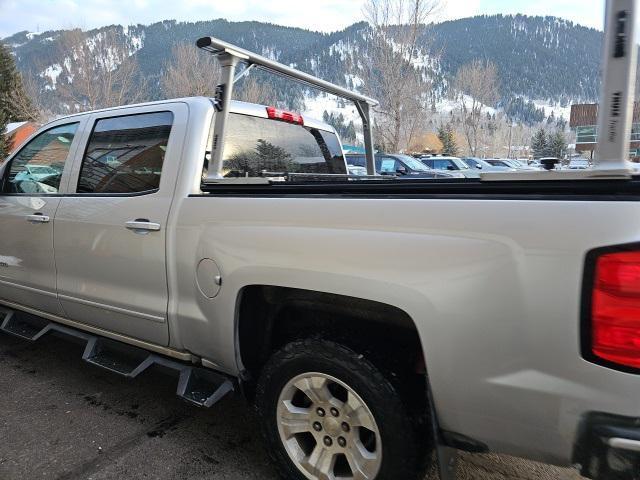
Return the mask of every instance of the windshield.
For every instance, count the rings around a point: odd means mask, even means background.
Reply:
[[[414,158],[407,155],[397,155],[398,158],[408,166],[411,170],[420,171],[430,171],[431,169],[418,160]]]
[[[501,160],[489,159],[485,161],[494,166],[509,167],[510,167],[510,165]]]
[[[480,160],[471,158],[466,158],[465,157],[464,162],[471,167],[475,167],[482,166],[482,162]]]
[[[462,171],[463,170],[472,168],[464,161],[464,160],[456,158],[457,159],[452,159],[454,163],[456,163]]]

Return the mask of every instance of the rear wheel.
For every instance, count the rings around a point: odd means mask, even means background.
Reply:
[[[421,477],[423,472],[424,460],[430,453],[430,446],[417,433],[416,423],[410,418],[397,391],[372,363],[344,346],[324,340],[305,340],[291,343],[275,354],[265,367],[259,381],[256,400],[264,435],[270,447],[270,453],[284,478],[313,480],[346,479],[363,480],[403,478],[407,480]]]

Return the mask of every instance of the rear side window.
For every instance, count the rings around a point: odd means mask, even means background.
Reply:
[[[450,160],[434,159],[435,160],[430,160],[430,164],[432,161],[432,168],[440,170],[457,169],[454,163]]]
[[[52,128],[38,135],[19,151],[11,161],[2,185],[2,193],[13,193],[38,195],[55,194],[59,192],[60,184],[65,164],[69,155],[71,145],[78,127],[78,123],[73,123]]]
[[[167,146],[173,122],[173,114],[169,112],[155,112],[151,113],[117,117],[98,120],[91,135],[83,160],[77,189],[77,193],[115,193],[120,194],[150,192],[158,189]]]
[[[269,119],[231,113],[228,120],[223,157],[223,172],[225,177],[249,177],[276,176],[288,173],[330,174],[347,174],[345,163],[339,141],[334,133]]]

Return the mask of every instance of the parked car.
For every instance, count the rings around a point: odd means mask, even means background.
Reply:
[[[480,178],[480,173],[477,168],[472,168],[461,159],[457,157],[441,156],[426,156],[420,157],[420,161],[428,167],[432,169],[437,170],[460,173],[467,178]]]
[[[367,174],[367,169],[366,167],[349,164],[347,164],[347,167],[349,175],[356,176],[366,176]]]
[[[572,170],[582,170],[590,168],[590,164],[588,160],[583,158],[573,158],[575,159],[571,159],[567,167],[567,169]]]
[[[483,172],[492,171],[490,172],[505,171],[512,171],[516,170],[507,166],[494,166],[482,159],[473,157],[465,157],[463,159],[466,164],[473,168],[477,168]]]
[[[542,167],[538,159],[534,159],[527,162],[528,167],[529,166],[534,167],[537,169],[541,169]]]
[[[498,166],[505,167],[517,170],[538,170],[538,168],[534,166],[530,165],[526,165],[516,160],[510,159],[487,159],[486,161],[490,164],[494,166]]]
[[[428,178],[464,178],[464,175],[454,171],[443,171],[431,169],[415,158],[408,155],[400,154],[376,154],[376,170],[378,174],[385,175],[392,175],[407,179]],[[366,159],[364,154],[347,154],[345,156],[348,167],[351,173],[353,168],[364,169],[364,174],[366,174]]]
[[[559,158],[553,157],[543,157],[538,160],[541,166],[541,169],[548,170],[562,170],[562,162]]]

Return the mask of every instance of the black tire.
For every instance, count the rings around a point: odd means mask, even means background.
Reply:
[[[299,375],[310,372],[316,372],[329,375],[345,383],[361,397],[369,408],[379,429],[382,446],[382,462],[375,480],[391,479],[418,480],[423,478],[432,454],[432,445],[428,438],[419,433],[418,422],[411,418],[400,396],[389,380],[368,360],[347,347],[334,342],[316,339],[307,339],[290,343],[273,355],[264,368],[258,382],[256,394],[256,407],[269,453],[282,477],[286,479],[304,480],[308,479],[291,460],[280,438],[277,421],[277,407],[280,394],[289,381]]]

